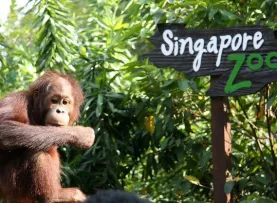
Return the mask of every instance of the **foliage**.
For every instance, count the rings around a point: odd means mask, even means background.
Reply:
[[[80,186],[87,194],[101,188],[122,188],[135,192],[156,202],[211,202],[213,197],[211,150],[210,99],[204,94],[209,85],[209,77],[190,79],[170,68],[158,69],[142,56],[151,49],[148,39],[154,33],[157,23],[183,23],[192,28],[211,28],[256,24],[265,25],[275,29],[276,23],[276,11],[277,2],[273,0],[200,0],[196,1],[168,0],[155,1],[143,0],[117,0],[105,1],[97,0],[81,1],[73,0],[69,1],[38,0],[29,2],[27,9],[16,10],[15,2],[11,5],[10,19],[4,25],[5,31],[0,38],[1,60],[0,73],[1,96],[10,91],[23,88],[41,72],[50,69],[69,72],[79,78],[86,96],[86,101],[83,107],[80,123],[94,128],[96,132],[96,141],[93,147],[85,151],[70,147],[64,147],[60,149],[63,162],[63,183],[67,186]],[[277,88],[276,84],[270,84],[266,89],[254,95],[230,98],[230,116],[232,127],[232,169],[228,174],[225,191],[232,193],[233,202],[273,202],[277,200],[276,131],[276,102]]]

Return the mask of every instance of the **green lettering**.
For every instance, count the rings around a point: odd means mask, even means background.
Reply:
[[[271,63],[272,56],[273,57],[277,57],[277,52],[273,52],[269,53],[266,57],[266,63],[269,68],[273,69],[277,69],[277,63]]]
[[[243,88],[247,87],[251,87],[252,84],[251,81],[247,80],[248,81],[242,81],[235,84],[233,84],[236,77],[245,60],[245,55],[243,54],[233,54],[228,56],[228,60],[231,61],[235,60],[237,61],[232,71],[224,89],[225,93],[228,94],[232,93],[237,90]]]
[[[259,54],[251,54],[247,59],[247,65],[250,69],[255,71],[256,70],[260,69],[263,65],[263,59],[261,55]],[[259,59],[258,60],[258,63],[255,65],[252,64],[252,60],[255,58]]]

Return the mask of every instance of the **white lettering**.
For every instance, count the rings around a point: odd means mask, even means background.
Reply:
[[[242,35],[241,34],[237,34],[233,37],[231,46],[233,51],[235,51],[239,49],[242,43]]]
[[[248,33],[244,33],[243,36],[243,52],[247,47],[248,41],[252,40],[254,38],[252,36],[248,35],[246,34]]]
[[[194,58],[193,66],[193,70],[196,72],[200,69],[203,52],[204,53],[208,51],[205,49],[204,48],[204,39],[199,39],[197,40],[196,41],[194,45],[194,49],[197,53],[198,51],[198,53],[195,59]]]
[[[168,29],[164,31],[162,37],[163,37],[164,43],[161,44],[161,51],[164,56],[168,56],[172,55],[174,56],[183,55],[187,49],[188,54],[196,54],[192,65],[195,72],[199,71],[204,53],[210,53],[217,54],[216,67],[220,66],[222,55],[224,53],[224,49],[231,48],[227,50],[238,51],[239,49],[244,52],[247,48],[249,41],[253,43],[253,46],[256,50],[262,47],[264,41],[263,37],[263,33],[259,31],[255,32],[253,36],[249,35],[245,32],[246,33],[237,34],[231,37],[231,35],[211,36],[208,42],[205,43],[204,39],[197,39],[193,40],[192,37],[180,38],[174,35],[173,31]],[[220,42],[218,41],[220,38]]]
[[[174,46],[172,40],[170,40],[170,38],[172,39],[173,37],[173,32],[170,30],[165,30],[163,33],[163,40],[167,43],[168,47],[168,51],[166,48],[166,45],[164,44],[161,45],[161,50],[164,55],[167,56],[171,55],[173,51]]]
[[[174,37],[175,42],[174,45],[174,56],[178,55],[179,48],[178,37]]]
[[[180,53],[182,56],[185,50],[185,46],[187,45],[188,42],[189,44],[189,52],[190,54],[194,54],[193,46],[193,42],[191,37],[186,38],[184,41],[184,39],[180,39],[179,41],[181,44]]]
[[[207,50],[209,53],[213,53],[217,54],[218,53],[217,44],[217,38],[214,36],[213,35],[210,39],[210,41],[207,45]]]
[[[216,67],[218,67],[220,65],[222,53],[223,51],[223,49],[228,48],[228,47],[230,44],[232,39],[230,35],[226,35],[224,36],[220,36],[221,40],[221,42],[218,55],[216,63]]]
[[[255,49],[259,49],[262,45],[264,43],[264,39],[261,38],[263,37],[261,32],[259,31],[257,31],[254,35],[253,41],[253,45]]]

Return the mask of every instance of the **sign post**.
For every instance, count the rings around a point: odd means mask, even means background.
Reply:
[[[230,157],[231,155],[231,143],[230,124],[228,118],[228,96],[236,96],[252,94],[258,92],[269,83],[277,80],[277,42],[274,31],[264,26],[249,26],[218,29],[211,29],[201,30],[187,29],[181,24],[159,24],[157,31],[151,38],[155,48],[147,55],[152,63],[158,67],[171,67],[185,73],[188,77],[211,76],[211,85],[206,94],[211,97],[211,116],[212,138],[213,174],[214,196],[214,203],[221,203],[229,202],[231,198],[230,194],[225,194],[224,186],[226,182],[227,172],[231,167]]]
[[[228,118],[228,97],[217,96],[219,97],[211,97],[211,117],[212,139],[212,152],[213,174],[214,196],[214,203],[220,203],[230,202],[231,198],[231,194],[225,194],[224,187],[226,180],[226,170],[231,171],[231,158],[230,160],[231,152],[231,134],[230,129],[231,131],[230,124]],[[217,80],[217,76],[212,76],[211,80],[212,83]]]

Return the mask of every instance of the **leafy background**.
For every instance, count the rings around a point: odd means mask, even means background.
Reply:
[[[80,124],[93,127],[96,132],[96,142],[89,150],[82,150],[69,146],[60,148],[63,165],[63,186],[78,186],[89,195],[99,189],[116,188],[134,192],[155,202],[212,202],[213,193],[211,152],[210,99],[204,95],[209,86],[209,77],[189,79],[184,75],[170,68],[158,69],[141,56],[152,48],[148,38],[154,34],[157,23],[182,23],[191,28],[210,28],[257,24],[268,26],[275,30],[277,19],[277,1],[273,0],[161,0],[157,1],[145,0],[59,0],[31,0],[25,7],[17,9],[16,1],[12,0],[11,9],[7,22],[2,23],[3,31],[0,38],[0,97],[11,91],[23,89],[46,70],[51,69],[75,75],[81,83],[86,96],[86,101],[82,109]],[[277,88],[276,84],[270,84],[265,90],[253,95],[229,98],[232,130],[232,170],[227,173],[225,191],[232,193],[232,202],[277,202],[276,129],[276,102]]]

